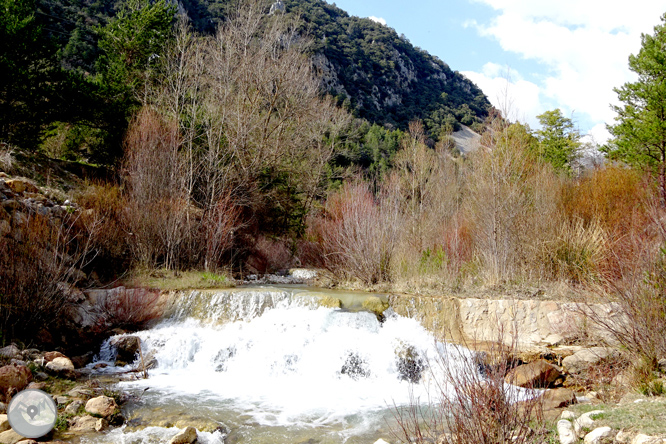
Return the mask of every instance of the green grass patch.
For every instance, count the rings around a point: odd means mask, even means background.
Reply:
[[[235,286],[234,281],[225,273],[216,273],[205,271],[177,271],[162,269],[155,270],[136,270],[129,279],[124,282],[125,286],[136,287],[152,288],[164,291],[175,290],[206,289],[225,288],[231,288]]]
[[[608,426],[615,430],[630,430],[650,435],[655,435],[666,434],[666,397],[652,397],[654,398],[645,399],[640,402],[633,402],[622,405],[591,405],[589,404],[570,407],[578,416],[586,412],[594,410],[604,410],[603,414],[594,417],[596,427]]]

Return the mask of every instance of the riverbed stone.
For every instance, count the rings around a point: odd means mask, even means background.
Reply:
[[[114,414],[118,408],[117,404],[113,398],[102,395],[88,400],[85,406],[85,410],[91,414],[98,415],[105,418],[110,416]]]
[[[0,433],[0,444],[15,444],[21,441],[26,439],[25,437],[19,434],[12,429],[10,429]]]
[[[612,428],[605,426],[607,427],[600,427],[595,429],[591,432],[585,435],[584,442],[586,444],[597,444],[608,443],[612,442]]]
[[[47,363],[45,367],[48,372],[56,376],[63,378],[74,380],[77,375],[74,369],[74,365],[69,358],[63,357],[57,357],[51,361]]]
[[[82,416],[76,416],[72,418],[69,422],[69,430],[73,432],[87,432],[98,431],[103,429],[102,424],[103,418],[98,418],[88,415],[84,415]]]
[[[198,437],[197,434],[197,430],[193,427],[189,426],[179,433],[172,438],[169,442],[169,444],[191,444],[197,441]]]
[[[80,400],[75,400],[67,405],[64,411],[69,414],[73,415],[77,414],[77,413],[82,406],[84,406],[84,402]]]
[[[590,430],[594,425],[594,419],[591,417],[603,414],[603,410],[595,410],[583,414],[578,418],[573,421],[573,426],[576,433],[580,436],[582,436],[584,430]]]

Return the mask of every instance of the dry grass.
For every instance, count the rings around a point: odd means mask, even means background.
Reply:
[[[9,145],[2,143],[0,146],[0,170],[2,170],[9,173],[12,170],[14,161],[12,154],[13,154],[13,149]]]

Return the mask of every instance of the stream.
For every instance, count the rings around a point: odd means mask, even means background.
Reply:
[[[135,395],[135,400],[123,407],[129,424],[106,433],[84,438],[81,442],[95,444],[109,443],[142,444],[166,442],[188,424],[198,428],[200,443],[310,443],[333,444],[341,443],[372,444],[381,438],[394,443],[391,430],[397,428],[395,417],[396,407],[410,405],[410,395],[425,401],[433,388],[429,382],[437,380],[437,366],[429,365],[444,353],[451,359],[470,354],[466,349],[438,342],[417,321],[394,314],[389,307],[381,323],[374,313],[359,309],[368,294],[325,291],[296,286],[266,287],[194,292],[181,298],[167,317],[150,329],[136,333],[140,338],[145,359],[156,359],[157,367],[149,371],[149,378],[118,383],[120,389]],[[113,367],[115,352],[107,340],[94,364],[105,363],[109,366],[97,371],[108,374],[129,369]],[[320,307],[319,300],[323,297],[341,298],[345,309]]]

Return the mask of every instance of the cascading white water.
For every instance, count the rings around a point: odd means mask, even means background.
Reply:
[[[212,296],[203,304],[201,294],[193,295],[172,318],[151,329],[135,334],[141,338],[144,357],[154,356],[158,362],[149,379],[123,383],[124,388],[138,392],[149,386],[144,398],[146,406],[165,415],[189,414],[215,422],[224,423],[236,434],[233,442],[316,442],[341,443],[345,442],[370,443],[387,434],[385,418],[391,416],[392,406],[410,403],[410,384],[413,395],[426,397],[427,387],[418,381],[427,363],[449,346],[439,343],[415,320],[391,314],[381,325],[373,313],[317,307],[311,298],[294,298],[278,292],[276,296],[238,295]],[[146,443],[160,440],[145,432],[115,431],[113,441],[118,442],[120,433],[127,442]],[[229,319],[229,307],[236,307],[238,321],[221,324],[215,322],[223,311]],[[209,442],[223,442],[219,432],[202,438]],[[111,348],[103,345],[101,360],[111,359]],[[209,314],[203,320],[190,316],[194,312]]]

